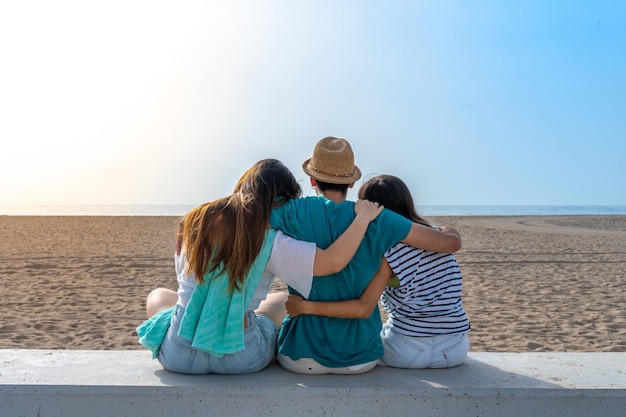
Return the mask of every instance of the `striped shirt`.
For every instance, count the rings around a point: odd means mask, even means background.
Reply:
[[[422,337],[469,332],[470,324],[462,305],[462,277],[460,268],[453,254],[432,252],[415,248],[399,242],[385,253],[385,257],[400,282],[399,288],[387,287],[380,298],[383,307],[389,314],[389,321],[395,332],[409,336]]]

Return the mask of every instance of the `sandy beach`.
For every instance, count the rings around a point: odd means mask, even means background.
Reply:
[[[544,351],[626,351],[626,216],[550,216],[490,217],[433,217],[436,223],[454,226],[463,235],[463,249],[456,254],[464,276],[463,301],[471,322],[471,350],[501,352]],[[67,216],[0,216],[0,291],[2,315],[0,321],[0,348],[47,349],[143,349],[137,342],[135,329],[145,318],[144,301],[148,293],[155,287],[176,288],[173,262],[174,240],[177,217]],[[283,291],[284,285],[276,280],[271,291]]]

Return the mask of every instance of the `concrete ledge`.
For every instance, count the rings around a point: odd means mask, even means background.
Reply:
[[[406,370],[378,367],[369,373],[356,376],[307,376],[287,372],[275,364],[256,374],[237,376],[204,375],[198,377],[165,372],[147,351],[0,350],[0,416],[23,416],[69,417],[76,416],[230,416],[358,415],[363,416],[588,416],[626,416],[626,353],[471,353],[465,365],[456,368],[441,370]]]

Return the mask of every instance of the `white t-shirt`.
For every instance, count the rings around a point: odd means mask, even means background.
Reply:
[[[266,297],[269,289],[275,277],[278,277],[305,297],[309,295],[311,289],[313,276],[313,267],[316,250],[315,243],[300,241],[292,238],[279,231],[277,231],[268,263],[258,284],[249,306],[247,310],[255,310]],[[188,265],[184,251],[179,255],[175,255],[175,265],[179,287],[177,304],[186,307],[195,286],[195,276],[191,274],[187,275]]]

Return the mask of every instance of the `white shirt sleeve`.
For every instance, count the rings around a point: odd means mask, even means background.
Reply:
[[[279,231],[278,232],[274,241],[270,258],[266,267],[266,271],[268,271],[285,282],[290,287],[299,292],[303,297],[308,298],[311,290],[313,275],[313,267],[316,251],[316,247],[315,243],[300,241],[292,238]]]

